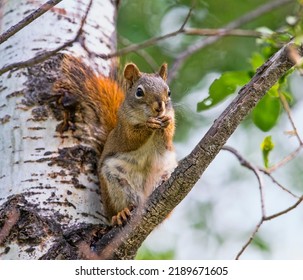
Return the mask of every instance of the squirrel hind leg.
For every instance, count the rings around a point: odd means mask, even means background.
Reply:
[[[111,223],[114,227],[115,225],[120,226],[124,223],[126,223],[131,216],[131,213],[132,207],[127,207],[122,210],[123,211],[118,212],[115,216],[112,217]]]

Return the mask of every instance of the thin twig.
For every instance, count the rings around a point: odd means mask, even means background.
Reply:
[[[152,70],[152,71],[156,71],[158,69],[158,65],[154,59],[149,53],[142,49],[140,50],[135,51],[138,55],[144,58],[145,60],[149,65]],[[120,36],[120,42],[124,45],[130,45],[131,43],[128,39]]]
[[[189,29],[184,29],[183,33],[186,35],[191,35],[210,36],[232,36],[251,37],[258,37],[267,36],[268,34],[253,30],[235,29],[230,30],[228,29],[205,29],[191,28],[187,28]]]
[[[260,222],[259,222],[255,228],[255,229],[251,235],[248,241],[244,244],[242,248],[238,253],[235,258],[237,261],[243,253],[249,245],[250,245],[254,238],[264,221],[263,217]]]
[[[263,219],[266,215],[265,208],[264,196],[263,185],[263,179],[259,169],[248,161],[235,149],[229,146],[226,145],[222,147],[222,150],[225,150],[230,152],[235,155],[238,159],[241,165],[253,171],[257,178],[259,186],[260,198],[261,207],[262,217]]]
[[[221,36],[219,37],[228,36],[254,37],[259,37],[266,36],[267,34],[260,32],[252,30],[248,30],[236,29],[232,30],[226,29],[211,29],[207,28],[203,29],[195,28],[179,28],[179,29],[170,33],[149,39],[141,43],[131,45],[123,48],[118,51],[108,54],[99,54],[98,57],[105,59],[109,59],[115,57],[120,56],[143,49],[144,48],[154,45],[158,42],[181,34],[187,35],[210,36]]]
[[[180,30],[182,30],[186,27],[185,26],[190,18],[191,15],[193,10],[193,8],[192,6],[189,10],[189,11],[183,23],[180,28]]]
[[[295,135],[298,140],[300,146],[302,146],[303,144],[303,142],[299,134],[298,135],[298,131],[292,117],[291,111],[288,103],[284,95],[279,91],[279,97],[283,106],[283,107],[287,114],[289,120],[293,129],[293,131]]]
[[[296,208],[303,200],[303,196],[299,197],[293,194],[288,190],[285,188],[274,179],[269,172],[263,169],[261,169],[255,166],[246,160],[244,158],[237,150],[229,146],[224,145],[222,149],[230,152],[235,155],[238,159],[242,166],[246,167],[254,172],[258,180],[260,193],[261,205],[262,216],[260,221],[259,222],[256,226],[253,232],[248,240],[243,246],[235,258],[237,261],[246,249],[251,243],[259,230],[262,224],[266,221],[268,221],[278,217],[289,212],[290,211]],[[275,183],[290,194],[298,199],[295,204],[288,208],[275,214],[266,217],[265,210],[264,198],[262,178],[259,173],[262,172],[271,178],[273,181]]]
[[[15,25],[11,27],[6,31],[2,34],[0,36],[0,45],[23,28],[42,15],[56,5],[62,1],[63,0],[49,0],[44,4],[37,9],[22,20]]]
[[[233,29],[238,27],[249,22],[258,18],[262,15],[275,9],[280,8],[280,7],[288,4],[293,3],[293,0],[276,0],[278,1],[273,1],[266,3],[263,5],[258,7],[254,10],[251,11],[234,21],[229,24],[225,27]]]
[[[284,210],[272,215],[268,216],[262,217],[260,221],[256,226],[255,229],[251,235],[249,239],[244,245],[236,256],[236,258],[234,259],[238,260],[242,254],[243,254],[246,249],[251,243],[259,230],[262,224],[267,221],[274,219],[287,213],[291,211],[297,207],[303,200],[303,196],[301,196],[296,202],[296,203]]]
[[[102,54],[96,55],[99,57],[105,59],[109,59],[115,57],[124,55],[128,53],[137,51],[144,48],[148,47],[162,40],[167,39],[171,37],[173,37],[183,32],[183,30],[178,29],[178,30],[161,36],[152,38],[145,41],[141,43],[137,44],[133,44],[120,50],[119,51],[108,54]]]
[[[222,28],[230,30],[240,27],[240,26],[249,22],[272,10],[280,7],[287,4],[293,3],[293,0],[277,0],[263,5],[233,21]],[[186,59],[194,53],[206,47],[207,46],[212,44],[219,40],[223,35],[218,35],[216,36],[210,37],[202,40],[192,45],[186,50],[179,54],[170,70],[168,77],[168,82],[171,82],[176,76],[181,66]]]
[[[85,14],[81,21],[81,23],[78,31],[74,38],[66,42],[61,46],[51,51],[48,51],[38,55],[28,60],[10,64],[0,69],[0,76],[5,73],[11,70],[18,68],[18,69],[31,66],[35,64],[40,63],[44,61],[63,49],[70,46],[75,42],[78,40],[82,33],[84,24],[85,24],[89,11],[91,7],[92,3],[93,0],[90,0],[90,2],[88,6]]]
[[[298,148],[284,158],[282,160],[266,170],[270,173],[272,173],[273,172],[282,166],[283,166],[292,160],[299,154],[303,147],[303,146],[299,146]]]
[[[295,204],[288,208],[275,214],[265,217],[264,220],[265,221],[271,220],[280,216],[289,212],[297,207],[303,200],[303,196],[301,196],[297,201]]]
[[[184,28],[189,19],[191,15],[193,7],[192,9],[191,7],[187,15],[180,28],[177,30],[173,32],[157,37],[152,38],[145,41],[141,43],[135,44],[133,44],[118,51],[110,54],[103,54],[97,55],[103,59],[107,59],[123,55],[132,52],[134,52],[152,45],[162,40],[167,39],[171,37],[173,37],[179,34],[184,32]]]
[[[275,179],[272,174],[267,171],[266,169],[260,168],[259,169],[259,170],[269,177],[272,181],[275,184],[284,191],[286,192],[295,198],[299,198],[300,197],[296,195],[286,188]]]

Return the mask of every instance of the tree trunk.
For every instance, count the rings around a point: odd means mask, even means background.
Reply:
[[[104,56],[116,49],[115,30],[116,7],[113,0],[90,0],[80,2],[65,0],[0,45],[0,149],[1,153],[0,176],[0,255],[2,259],[55,259],[104,258],[131,259],[147,236],[187,194],[239,124],[263,96],[269,88],[296,63],[289,58],[289,48],[297,49],[289,45],[283,48],[263,65],[249,83],[243,87],[235,99],[214,123],[209,131],[191,153],[181,161],[169,180],[157,188],[140,211],[135,212],[130,221],[123,227],[110,228],[105,225],[96,172],[96,168],[99,152],[96,148],[97,139],[92,131],[93,124],[87,122],[79,123],[75,129],[61,133],[65,111],[60,102],[61,96],[53,91],[53,84],[61,78],[61,62],[64,54],[56,54],[62,50],[81,58],[94,69],[107,76],[115,65],[98,58],[95,51]],[[28,1],[20,4],[16,1],[7,1],[1,8],[2,18],[0,33],[8,29],[31,11],[36,9],[43,3],[38,1]],[[297,51],[302,56],[302,45]],[[93,58],[94,64],[90,63],[89,58]]]
[[[0,149],[1,153],[0,176],[0,255],[2,259],[28,259],[51,258],[74,259],[81,258],[77,250],[71,245],[77,238],[81,240],[102,228],[103,220],[96,169],[96,151],[87,143],[83,144],[78,136],[69,131],[59,134],[58,129],[63,118],[62,111],[58,105],[58,97],[52,93],[53,82],[60,76],[60,63],[63,55],[55,55],[40,64],[33,63],[1,76],[0,85]],[[79,56],[96,70],[105,75],[110,71],[110,62],[94,57],[92,65],[87,58],[94,55],[93,49],[103,53],[111,52],[116,49],[115,28],[116,7],[114,1],[106,0],[94,1],[63,1],[20,31],[0,46],[1,68],[10,64],[36,58],[63,45],[67,42],[71,42],[65,51]],[[41,6],[45,1],[5,1],[1,8],[2,15],[0,26],[1,33]],[[60,255],[56,249],[60,247]]]

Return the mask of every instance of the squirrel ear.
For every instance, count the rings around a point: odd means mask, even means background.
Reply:
[[[126,65],[124,69],[124,77],[126,81],[129,85],[130,86],[139,79],[141,75],[140,71],[136,65],[132,63],[130,63]]]
[[[159,74],[161,78],[165,81],[167,80],[167,64],[165,63],[163,63],[159,71]]]

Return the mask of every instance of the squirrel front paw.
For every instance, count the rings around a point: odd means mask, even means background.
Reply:
[[[162,116],[160,117],[151,117],[147,120],[146,124],[148,128],[155,129],[162,129],[168,127],[171,121],[171,117],[167,116]]]

